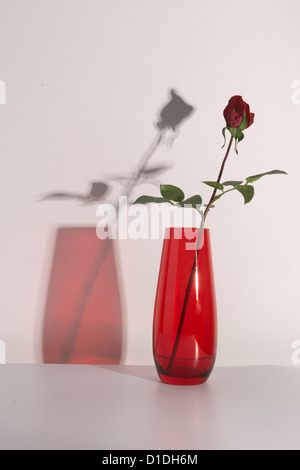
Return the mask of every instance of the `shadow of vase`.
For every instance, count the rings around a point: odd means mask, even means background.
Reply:
[[[72,227],[57,229],[44,313],[43,332],[43,363],[104,364],[121,364],[123,341],[123,313],[120,289],[118,262],[113,239],[101,240],[97,238],[95,227]]]

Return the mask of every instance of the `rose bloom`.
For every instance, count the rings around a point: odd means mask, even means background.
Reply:
[[[247,124],[246,128],[250,127],[254,121],[254,113],[251,113],[249,105],[243,100],[241,96],[235,94],[229,101],[227,106],[224,111],[224,116],[226,123],[227,127],[237,128],[241,125],[243,118],[244,114],[246,113]]]

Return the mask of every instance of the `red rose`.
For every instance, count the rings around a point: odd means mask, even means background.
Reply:
[[[250,112],[250,108],[248,104],[244,102],[241,96],[237,95],[232,97],[229,101],[227,106],[224,111],[224,116],[226,123],[227,127],[235,128],[239,128],[241,125],[245,114],[246,121],[243,125],[241,131],[249,127],[253,124],[254,120],[254,114]]]

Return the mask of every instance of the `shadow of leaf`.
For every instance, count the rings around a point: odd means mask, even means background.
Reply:
[[[164,172],[169,170],[172,167],[169,165],[161,165],[159,166],[147,168],[143,170],[143,174],[144,178],[150,178],[155,177]]]
[[[44,196],[40,198],[40,201],[53,200],[61,200],[74,199],[84,201],[86,200],[86,196],[85,196],[81,194],[70,193],[58,192],[56,193],[51,193]]]
[[[108,184],[101,182],[94,182],[90,184],[89,192],[87,194],[83,194],[63,192],[57,192],[48,194],[40,198],[40,201],[53,200],[69,200],[69,199],[81,201],[86,203],[89,202],[96,202],[101,200],[108,192],[110,188]]]

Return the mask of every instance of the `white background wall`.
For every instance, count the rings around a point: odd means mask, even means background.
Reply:
[[[292,83],[300,77],[300,0],[254,0],[250,2],[183,0],[0,0],[0,79],[7,83],[6,105],[0,105],[1,211],[1,268],[0,339],[6,341],[8,362],[41,362],[41,332],[42,310],[52,245],[52,230],[61,225],[96,225],[95,207],[68,202],[35,203],[37,196],[49,191],[60,190],[84,192],[88,182],[111,172],[132,170],[153,137],[158,108],[166,101],[168,88],[173,87],[198,110],[182,127],[181,132],[171,149],[162,146],[156,154],[155,161],[172,163],[175,167],[165,175],[165,181],[183,187],[188,194],[200,193],[208,199],[210,192],[200,181],[217,178],[223,153],[221,130],[224,126],[222,113],[231,95],[241,94],[256,114],[255,124],[247,131],[238,158],[232,153],[224,175],[225,179],[239,179],[257,173],[278,168],[286,170],[290,176],[273,176],[257,182],[255,199],[245,207],[239,194],[222,199],[209,219],[212,241],[219,321],[218,365],[253,364],[291,364],[291,343],[300,337],[299,279],[300,271],[299,173],[300,169],[300,106],[292,102]],[[126,362],[152,364],[151,337],[153,307],[161,250],[161,241],[127,240],[120,243],[127,309],[127,345]],[[136,195],[151,191],[155,194],[154,187],[138,188]]]

